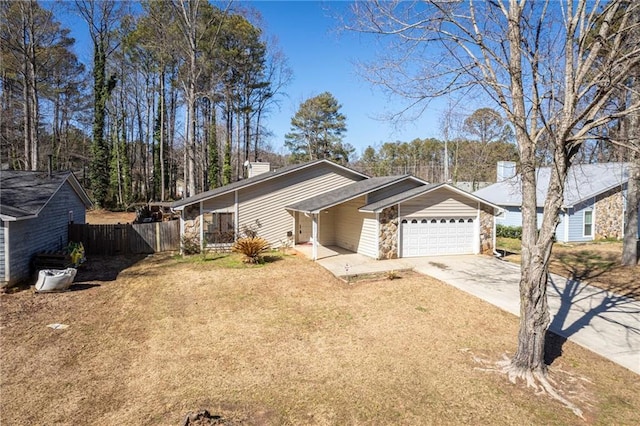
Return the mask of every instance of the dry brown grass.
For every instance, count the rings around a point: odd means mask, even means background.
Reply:
[[[569,278],[574,278],[594,286],[636,299],[640,301],[640,265],[633,267],[624,267],[620,265],[622,254],[622,243],[618,241],[604,241],[600,242],[562,244],[556,242],[553,247],[550,269],[555,274]],[[516,254],[507,255],[506,260],[516,263],[520,263],[520,255]]]
[[[259,267],[221,268],[219,260],[188,262],[162,255],[150,257],[128,266],[129,259],[92,259],[79,276],[80,291],[46,295],[25,291],[0,296],[1,318],[1,424],[179,425],[187,412],[205,408],[232,423],[281,425],[386,424],[585,424],[568,410],[545,396],[536,396],[522,385],[511,385],[503,375],[480,370],[515,348],[517,318],[431,278],[405,272],[400,279],[344,284],[314,263],[291,255]],[[638,376],[569,342],[550,370],[562,390],[586,412],[587,424],[639,424],[640,384]],[[51,323],[69,324],[67,330],[53,330],[45,326]],[[115,260],[118,274],[109,269]]]
[[[105,210],[99,209],[97,210],[91,210],[87,211],[86,216],[86,223],[97,225],[98,224],[122,224],[131,223],[135,220],[136,214],[135,212],[113,212]]]

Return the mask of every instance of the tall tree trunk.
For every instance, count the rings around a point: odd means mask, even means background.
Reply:
[[[256,124],[255,125],[254,146],[254,152],[253,161],[256,162],[259,160],[259,142],[260,126],[262,110],[262,107],[260,107],[257,112]]]
[[[627,191],[627,202],[624,220],[625,224],[623,244],[622,265],[629,266],[637,265],[639,260],[638,245],[638,212],[640,208],[640,156],[636,151],[631,160],[629,167],[629,177]]]
[[[626,208],[624,220],[624,233],[623,242],[622,265],[627,266],[633,266],[638,264],[639,257],[638,248],[638,211],[640,208],[640,152],[640,113],[635,112],[628,115],[628,126],[625,126],[628,140],[631,147],[628,151],[630,152],[629,178],[627,188],[627,193]],[[635,90],[631,90],[631,104],[637,103],[640,99],[638,78],[637,76],[632,79],[631,87]]]
[[[218,187],[220,183],[219,156],[218,142],[217,137],[217,127],[216,104],[212,102],[211,106],[210,121],[208,125],[209,130],[208,151],[209,158],[208,161],[209,166],[208,173],[209,190]]]
[[[107,201],[109,181],[109,153],[108,146],[105,140],[106,105],[109,91],[106,79],[106,56],[104,42],[101,40],[94,44],[94,111],[93,132],[92,157],[90,171],[93,195],[95,202],[98,207],[104,207]]]
[[[31,122],[31,115],[30,100],[28,76],[28,61],[25,61],[24,66],[23,93],[23,111],[24,127],[23,131],[24,153],[24,170],[35,170],[32,165],[31,160],[32,160],[31,151],[31,142],[30,140],[32,123]]]
[[[166,140],[165,131],[165,114],[166,116],[165,107],[165,68],[163,64],[161,67],[160,80],[160,131],[160,145],[159,149],[160,161],[160,200],[165,201],[166,196],[165,192],[166,184],[166,162],[165,158],[166,154],[165,149]]]
[[[233,117],[231,101],[228,98],[226,106],[226,137],[224,154],[223,165],[223,185],[231,183],[232,173],[231,165],[232,145]]]

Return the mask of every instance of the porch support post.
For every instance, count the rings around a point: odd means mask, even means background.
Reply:
[[[318,214],[316,213],[312,213],[312,260],[317,260],[318,254]]]
[[[203,204],[202,200],[199,204],[199,210],[200,208],[199,215],[199,236],[200,248],[202,249],[204,246],[204,223],[203,208]]]
[[[474,233],[474,254],[480,254],[481,250],[481,235],[482,229],[481,216],[482,218],[481,211],[481,204],[482,203],[478,202],[477,207],[476,220],[475,224],[476,229]]]

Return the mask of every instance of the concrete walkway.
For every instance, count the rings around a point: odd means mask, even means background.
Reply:
[[[551,320],[550,328],[553,332],[578,344],[640,375],[640,302],[552,274],[548,289],[548,298]],[[471,255],[411,258],[377,261],[358,254],[351,253],[336,255],[318,260],[319,264],[338,276],[383,272],[392,270],[413,269],[418,272],[436,278],[490,303],[515,315],[519,315],[519,286],[520,266],[489,257]]]

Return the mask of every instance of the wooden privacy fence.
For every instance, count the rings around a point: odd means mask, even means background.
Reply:
[[[173,221],[136,224],[100,225],[80,224],[69,224],[69,241],[82,242],[87,255],[111,255],[148,254],[158,252],[176,250],[180,249],[180,231],[178,219]]]

